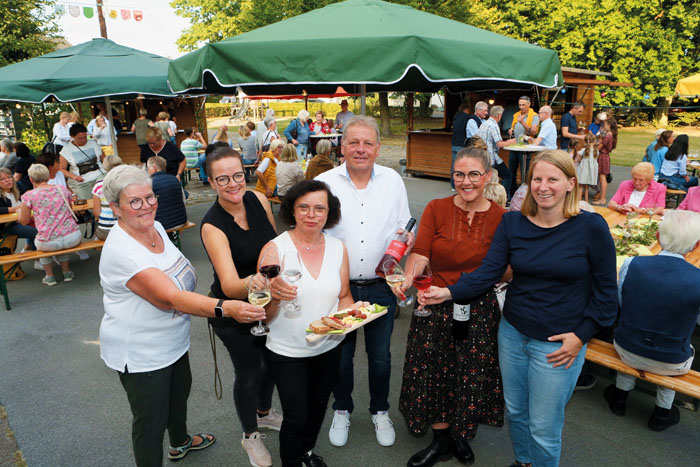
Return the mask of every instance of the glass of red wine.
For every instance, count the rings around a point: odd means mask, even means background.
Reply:
[[[413,270],[413,286],[421,292],[422,292],[429,288],[432,284],[432,273],[430,267],[429,262],[425,260],[418,260],[414,263]],[[420,305],[414,309],[414,315],[420,317],[430,316],[432,312]]]
[[[275,244],[271,244],[264,250],[259,263],[259,272],[269,280],[271,280],[279,275],[281,268],[281,264],[279,251]]]

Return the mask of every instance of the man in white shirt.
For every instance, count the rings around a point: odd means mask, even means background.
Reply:
[[[389,405],[388,398],[391,367],[390,340],[393,329],[396,299],[386,282],[375,274],[375,269],[392,239],[410,219],[407,193],[401,177],[394,170],[375,164],[380,148],[379,128],[372,117],[356,116],[344,124],[343,149],[345,164],[319,175],[316,179],[328,184],[335,196],[340,199],[342,216],[339,224],[327,233],[341,240],[347,247],[350,264],[350,284],[353,298],[390,307],[386,315],[364,326],[369,372],[370,411],[378,442],[383,446],[392,446],[395,440],[395,433],[388,413]],[[351,413],[353,409],[353,363],[357,331],[347,335],[341,346],[341,358],[338,381],[334,389],[334,418],[329,434],[331,445],[342,446],[347,443]],[[413,245],[414,235],[408,233],[408,249]]]
[[[345,99],[343,99],[340,104],[341,108],[341,112],[337,113],[335,118],[334,127],[338,134],[343,134],[345,126],[350,119],[354,116],[353,112],[348,110],[348,101]],[[341,152],[337,157],[342,157],[342,136],[338,137],[338,148]]]
[[[467,121],[466,130],[466,138],[470,138],[477,135],[479,131],[480,126],[485,122],[489,112],[488,105],[486,102],[480,101],[475,104],[475,109],[474,114],[469,116]]]
[[[555,124],[551,118],[552,114],[552,110],[550,106],[542,106],[539,111],[540,127],[540,131],[537,138],[529,137],[530,144],[542,146],[547,149],[557,149],[557,132]]]

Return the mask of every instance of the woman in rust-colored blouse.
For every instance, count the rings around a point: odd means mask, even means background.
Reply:
[[[447,459],[455,455],[461,463],[474,462],[474,455],[468,443],[475,435],[479,423],[501,427],[503,423],[503,395],[497,353],[497,334],[500,312],[495,292],[491,291],[470,303],[470,320],[464,321],[464,308],[453,320],[456,305],[451,301],[427,307],[432,313],[425,317],[413,316],[408,338],[399,406],[411,434],[421,436],[432,427],[433,440],[429,446],[415,454],[408,462],[409,467],[430,466],[437,460]],[[423,213],[415,245],[405,267],[407,279],[402,287],[402,293],[410,286],[414,262],[429,259],[433,277],[433,285],[443,286],[456,283],[461,273],[473,271],[481,265],[505,210],[483,197],[484,188],[492,176],[488,153],[480,149],[466,147],[457,154],[452,175],[457,195],[431,201]]]

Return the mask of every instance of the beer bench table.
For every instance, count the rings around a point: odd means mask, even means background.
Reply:
[[[8,312],[11,308],[7,284],[8,280],[12,275],[19,264],[25,261],[35,260],[42,258],[88,250],[98,250],[103,247],[104,241],[96,239],[81,243],[75,247],[56,251],[40,251],[36,250],[8,255],[0,256],[0,268],[5,265],[10,266],[6,271],[0,273],[0,292],[4,297],[5,307]],[[181,226],[166,230],[170,239],[177,248],[181,249],[180,233],[181,231],[195,227],[195,223],[189,221]]]
[[[700,372],[691,370],[689,373],[679,376],[665,376],[635,369],[628,366],[622,362],[613,345],[609,343],[596,339],[591,339],[588,343],[585,359],[589,361],[603,366],[629,375],[652,384],[664,387],[689,396],[693,399],[692,404],[693,410],[697,410],[700,403]]]

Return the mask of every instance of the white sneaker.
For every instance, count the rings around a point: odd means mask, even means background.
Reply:
[[[395,432],[393,428],[393,424],[390,419],[387,411],[381,411],[371,417],[374,424],[377,441],[382,446],[392,446],[395,442]]]
[[[90,258],[89,254],[85,251],[77,251],[76,254],[79,258],[81,260],[87,260]]]
[[[333,421],[329,433],[329,438],[331,445],[339,447],[343,446],[347,443],[350,424],[350,412],[343,410],[336,410],[334,414]]]
[[[283,416],[277,412],[276,412],[274,408],[271,408],[268,414],[262,417],[257,418],[258,429],[267,428],[273,430],[280,431],[283,419]]]
[[[33,267],[35,270],[44,271],[43,265],[41,264],[39,260],[35,260]]]
[[[248,455],[251,466],[256,467],[267,467],[272,466],[272,459],[269,452],[261,440],[265,437],[258,432],[255,432],[246,439],[244,434],[241,444]]]

